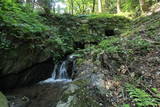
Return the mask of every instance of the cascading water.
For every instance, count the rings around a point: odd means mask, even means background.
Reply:
[[[68,73],[67,70],[67,66],[66,61],[63,61],[60,65],[58,69],[58,65],[55,65],[55,68],[52,74],[52,78],[55,80],[65,80],[69,79]]]
[[[9,98],[9,103],[10,107],[23,107],[27,105],[29,107],[50,107],[51,105],[54,107],[58,104],[58,102],[60,99],[64,90],[63,86],[66,86],[66,83],[70,82],[75,77],[77,69],[76,68],[76,60],[75,60],[77,56],[73,55],[71,55],[67,57],[66,56],[65,60],[61,61],[54,66],[53,72],[51,75],[51,77],[46,80],[42,81],[41,81],[35,85],[28,87],[26,87],[14,90],[14,93],[12,93],[12,92],[8,94]],[[25,100],[22,99],[24,96]],[[15,97],[12,98],[12,95],[13,96]],[[10,97],[11,96],[11,99]],[[1,104],[0,106],[1,107]]]
[[[49,78],[46,80],[39,82],[42,83],[49,83],[58,82],[62,81],[67,82],[71,81],[70,77],[68,72],[75,72],[75,59],[74,61],[75,57],[72,55],[70,56],[66,59],[66,60],[55,65],[53,72],[51,76],[51,78]],[[71,69],[70,70],[72,71],[68,71],[69,69],[68,70],[69,66],[69,62],[72,62],[72,66],[70,67]]]

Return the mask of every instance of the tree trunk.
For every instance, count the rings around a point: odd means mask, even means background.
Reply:
[[[98,0],[98,12],[101,13],[102,11],[102,4],[101,0]]]
[[[56,6],[55,8],[56,4],[55,0],[53,0],[53,3],[52,8],[54,15],[56,12],[56,8],[55,10]]]
[[[92,13],[96,12],[95,11],[95,8],[96,0],[93,0],[93,2]]]
[[[120,2],[122,1],[118,0],[117,1],[117,13],[120,13],[121,11],[120,6]]]
[[[32,7],[34,12],[36,0],[31,1],[33,2]]]
[[[107,11],[109,6],[108,4],[108,0],[105,0],[105,4],[104,7],[105,11]]]
[[[74,3],[73,5],[73,0],[71,0],[71,13],[73,16],[74,12],[74,8],[73,10]]]
[[[57,9],[57,13],[60,14],[60,5],[58,5]]]

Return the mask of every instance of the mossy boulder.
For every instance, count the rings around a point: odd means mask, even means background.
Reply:
[[[96,101],[96,97],[94,97],[93,93],[89,90],[89,88],[86,88],[82,86],[86,85],[85,82],[83,83],[83,82],[80,82],[81,80],[80,80],[78,84],[79,84],[79,86],[78,85],[76,85],[74,83],[72,84],[72,88],[68,87],[68,89],[66,91],[64,91],[63,95],[62,95],[61,100],[58,103],[56,107],[89,107],[89,106],[92,106],[92,107],[99,107],[99,103]],[[81,83],[80,85],[79,83]],[[81,87],[78,87],[81,86]],[[74,87],[73,87],[74,86]]]
[[[48,69],[52,68],[47,66],[51,66],[53,62],[48,62],[49,59],[53,59],[51,57],[50,51],[53,50],[49,48],[47,40],[49,39],[48,35],[54,35],[48,33],[51,29],[46,25],[43,23],[44,19],[41,17],[36,13],[30,11],[30,9],[23,6],[21,6],[13,2],[12,2],[4,0],[0,3],[1,7],[0,12],[0,89],[2,88],[6,89],[10,87],[16,86],[19,84],[30,83],[36,81],[34,80],[39,81],[39,77],[40,78],[46,79],[48,75]],[[43,69],[45,68],[46,70]]]
[[[5,96],[0,92],[0,107],[9,107],[8,104],[8,102]]]
[[[94,72],[96,71],[100,71],[101,69],[92,63],[87,61],[85,61],[83,65],[82,65],[78,68],[79,72],[79,73],[76,79],[68,85],[62,88],[66,89],[65,90],[62,95],[60,101],[58,102],[56,107],[100,107],[104,105],[105,106],[109,106],[107,101],[104,101],[103,99],[105,96],[105,92],[108,90],[105,90],[105,86],[103,78],[104,78],[104,75],[100,72]]]
[[[14,49],[6,51],[0,51],[0,61],[1,59],[0,66],[0,88],[3,89],[8,88],[12,88],[16,86],[28,84],[37,82],[41,80],[45,79],[49,77],[53,69],[54,65],[53,61],[49,52],[47,54],[47,49],[37,49],[39,48],[32,49],[26,48],[28,47],[24,45],[22,46],[21,46],[16,49]]]
[[[35,64],[43,62],[47,60],[50,56],[50,54],[45,52],[45,50],[37,49],[28,49],[27,46],[21,46],[21,47],[4,52],[5,51],[1,52],[0,53],[1,59],[0,66],[1,64],[0,69],[0,71],[2,75],[6,75],[12,73],[18,73],[23,70],[27,68],[29,68]]]

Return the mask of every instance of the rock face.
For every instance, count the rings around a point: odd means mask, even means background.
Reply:
[[[35,64],[40,63],[46,60],[50,57],[50,55],[46,53],[46,50],[42,50],[37,48],[38,49],[28,49],[28,47],[26,46],[21,46],[16,49],[14,49],[7,51],[2,51],[0,52],[1,60],[0,65],[1,65],[0,69],[0,73],[3,75],[6,75],[12,73],[18,73],[25,69],[30,67],[34,65]]]
[[[33,83],[37,82],[37,81],[45,79],[50,76],[51,71],[52,73],[53,67],[53,63],[52,59],[48,53],[44,50],[36,49],[32,50],[28,49],[24,46],[23,46],[16,49],[5,52],[3,51],[0,52],[1,60],[0,65],[0,83],[1,89],[10,88],[12,88],[19,85],[23,85],[28,84],[32,82]]]
[[[105,98],[105,84],[104,79],[103,81],[104,75],[100,72],[93,72],[96,71],[100,71],[99,67],[96,66],[92,63],[88,61],[86,63],[81,65],[82,66],[78,68],[78,75],[74,81],[68,85],[63,87],[65,90],[62,95],[60,101],[58,102],[56,107],[99,107],[103,105],[106,107],[111,105],[110,104],[102,98]]]
[[[0,107],[8,107],[8,102],[5,96],[0,92]]]

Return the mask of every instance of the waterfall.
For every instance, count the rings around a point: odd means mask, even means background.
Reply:
[[[68,73],[67,70],[67,65],[66,61],[64,61],[59,65],[61,66],[55,65],[54,71],[53,69],[52,78],[55,80],[59,80],[57,79],[61,80],[65,80],[69,79]],[[59,67],[59,68],[58,69],[58,67]]]
[[[67,82],[71,81],[70,76],[69,78],[69,73],[68,72],[72,73],[70,72],[75,72],[76,71],[75,66],[75,60],[73,59],[75,59],[73,55],[70,55],[67,59],[61,62],[60,62],[54,66],[54,69],[52,74],[51,77],[46,80],[39,82],[42,83],[50,83],[62,81]],[[71,63],[73,64],[69,67],[72,69],[68,69],[70,64]],[[68,71],[69,70],[71,71]]]

